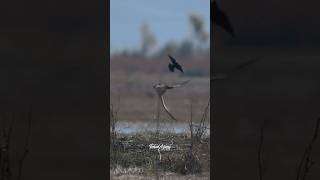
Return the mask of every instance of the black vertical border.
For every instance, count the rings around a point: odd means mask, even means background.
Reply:
[[[213,0],[210,0],[210,179],[213,179],[213,175],[214,171],[213,172],[214,166],[214,135],[213,137],[214,132],[213,113],[213,97],[214,93],[213,80],[213,67],[214,63],[213,54],[214,50],[213,45],[213,37],[214,33],[213,28],[213,24],[212,15],[213,17],[212,10]]]
[[[107,117],[106,118],[106,126],[105,124],[106,130],[106,172],[107,170],[106,177],[107,179],[110,178],[110,132],[109,134],[110,128],[110,1],[108,0],[104,0],[106,9],[104,15],[106,18],[106,29],[103,31],[107,34],[106,37],[106,46],[107,44],[106,53],[106,58],[107,56],[106,63],[107,80],[106,85],[107,83],[106,90],[107,101],[106,104],[106,113]]]

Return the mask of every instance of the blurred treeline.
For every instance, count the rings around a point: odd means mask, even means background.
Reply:
[[[143,23],[140,29],[141,41],[141,45],[139,49],[133,50],[124,49],[111,53],[114,55],[124,57],[142,57],[148,59],[158,59],[169,54],[175,54],[176,56],[183,57],[204,56],[208,56],[210,52],[210,33],[205,30],[205,23],[203,18],[199,15],[193,13],[189,15],[189,24],[192,30],[192,34],[181,41],[169,41],[165,43],[162,47],[156,49],[155,47],[157,43],[157,38],[151,29],[148,22]]]

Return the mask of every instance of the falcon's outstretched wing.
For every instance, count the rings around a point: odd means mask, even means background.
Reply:
[[[248,66],[255,63],[261,59],[259,58],[255,58],[253,59],[252,59],[243,63],[240,64],[234,68],[229,72],[230,74],[233,73],[240,71],[242,69],[243,69]]]
[[[190,80],[187,80],[181,83],[176,84],[169,86],[167,86],[169,90],[170,89],[180,87],[188,83]]]

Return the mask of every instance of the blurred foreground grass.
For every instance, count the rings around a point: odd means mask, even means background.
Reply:
[[[210,169],[210,149],[209,145],[210,139],[209,137],[204,137],[193,144],[192,152],[190,151],[191,141],[190,136],[184,133],[177,134],[175,133],[162,133],[158,134],[153,132],[145,132],[128,135],[119,134],[114,138],[110,147],[110,156],[111,174],[113,178],[118,177],[126,175],[129,177],[134,175],[139,176],[143,179],[143,177],[165,176],[165,180],[170,177],[179,179],[179,175],[184,177],[192,175],[198,179],[205,174],[209,174]],[[154,149],[149,149],[149,144],[153,144],[151,143],[170,145],[173,147],[170,151],[160,151],[161,155],[161,160],[159,160],[159,152]],[[207,175],[205,179],[210,179]],[[193,154],[190,156],[190,152]]]

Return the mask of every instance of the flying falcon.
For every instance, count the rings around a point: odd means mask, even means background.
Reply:
[[[172,119],[176,121],[177,120],[169,111],[169,110],[165,104],[164,97],[165,92],[169,89],[171,89],[183,86],[184,85],[190,81],[191,80],[186,80],[188,81],[185,81],[181,83],[169,86],[169,85],[163,83],[159,83],[153,86],[153,87],[157,93],[161,101],[163,107],[168,114]]]
[[[213,1],[211,1],[211,7],[210,20],[215,24],[221,27],[233,37],[235,37],[235,34],[230,22],[225,12],[223,11],[219,8],[217,3]]]
[[[175,68],[179,70],[183,73],[183,70],[180,64],[178,64],[176,60],[172,57],[169,55],[167,56],[169,57],[171,62],[170,61],[168,67],[171,72],[175,72],[174,71]]]

